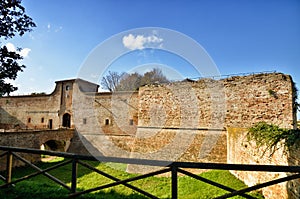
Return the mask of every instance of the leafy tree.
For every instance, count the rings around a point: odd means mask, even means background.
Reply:
[[[46,93],[44,92],[36,93],[38,92],[34,92],[30,94],[33,96],[39,96],[46,95]]]
[[[155,68],[154,69],[142,75],[135,73],[130,74],[124,73],[113,72],[109,71],[108,75],[102,78],[102,80],[101,84],[103,88],[109,90],[110,92],[117,91],[133,91],[138,90],[139,87],[149,84],[158,83],[165,83],[169,82],[169,81],[159,68]]]
[[[134,91],[138,89],[140,87],[142,78],[143,76],[137,73],[133,73],[131,74],[127,74],[123,75],[118,86],[117,85],[116,91]]]
[[[22,36],[26,32],[31,31],[33,27],[37,27],[29,16],[25,14],[25,8],[21,4],[21,0],[0,0],[0,39],[4,39],[6,40],[12,38],[17,35]],[[24,65],[19,64],[19,61],[24,58],[18,53],[22,50],[19,47],[16,52],[10,52],[5,45],[0,48],[0,96],[7,95],[14,91],[18,89],[9,83],[4,80],[12,79],[10,80],[15,80],[19,71],[23,71]]]

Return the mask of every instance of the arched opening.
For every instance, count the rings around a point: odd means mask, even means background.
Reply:
[[[70,128],[71,126],[71,115],[67,113],[66,112],[63,116],[62,126],[65,127],[66,127]]]
[[[56,151],[65,152],[66,142],[64,141],[52,140],[50,140],[48,141],[43,144],[42,143],[41,149],[44,150]]]
[[[42,150],[55,151],[64,152],[66,151],[67,143],[64,141],[53,140],[49,140],[41,145],[40,148]],[[41,161],[46,162],[52,161],[53,160],[57,158],[56,156],[44,155],[43,153],[41,156]]]

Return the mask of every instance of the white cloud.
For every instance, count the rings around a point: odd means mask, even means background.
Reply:
[[[123,46],[131,50],[137,50],[135,49],[141,50],[147,47],[161,47],[162,45],[163,39],[158,37],[155,35],[148,36],[146,37],[143,35],[137,35],[135,36],[131,34],[128,35],[123,37]]]
[[[21,50],[19,54],[23,57],[25,58],[28,57],[29,53],[31,50],[32,49],[26,48],[25,48]]]
[[[15,46],[13,46],[15,45],[11,43],[7,43],[5,46],[7,47],[8,51],[13,52],[17,51],[16,50]]]
[[[26,48],[22,49],[21,51],[17,52],[24,58],[28,57],[29,53],[31,50],[32,49]],[[15,46],[13,46],[15,45],[11,43],[7,43],[5,46],[7,47],[8,51],[12,52],[16,52],[17,51]]]
[[[127,35],[129,36],[124,36],[123,39],[123,45],[127,48],[131,50],[140,49],[140,50],[144,48],[143,46],[145,42],[145,40],[143,36],[141,35],[136,36],[136,37],[131,34]]]

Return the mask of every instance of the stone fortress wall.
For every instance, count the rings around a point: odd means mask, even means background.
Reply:
[[[55,89],[51,94],[36,94],[20,96],[14,96],[4,97],[0,98],[0,129],[16,129],[14,130],[23,129],[58,129],[62,127],[74,127],[74,122],[72,119],[73,112],[72,108],[73,94],[73,87],[78,85],[80,82],[80,89],[83,91],[97,92],[98,86],[82,80],[64,80],[62,81],[57,81]]]
[[[221,131],[231,127],[249,127],[258,122],[263,121],[270,123],[276,124],[282,127],[291,128],[295,128],[295,111],[293,105],[294,98],[293,84],[290,76],[276,73],[277,74],[262,74],[239,77],[232,77],[221,80],[202,79],[197,81],[187,81],[161,85],[150,85],[140,88],[139,93],[139,107],[137,135],[135,141],[134,149],[139,149],[143,147],[144,154],[135,154],[133,157],[171,160],[227,163],[227,152],[230,147],[227,143],[227,131]],[[166,146],[167,144],[173,147],[168,153],[155,153]],[[159,137],[162,139],[155,140],[155,137]],[[181,143],[179,149],[177,143]],[[158,140],[163,140],[162,144]],[[135,166],[133,170],[138,170]]]
[[[71,113],[72,95],[71,91],[72,83],[67,81],[65,82],[57,82],[54,92],[48,95],[40,94],[22,96],[18,96],[6,97],[0,98],[0,114],[1,118],[0,123],[0,128],[5,129],[56,129],[61,126],[62,122],[62,115],[65,113]]]
[[[287,152],[283,150],[283,146],[277,145],[278,149],[273,155],[268,151],[264,145],[257,150],[255,142],[248,142],[246,138],[247,130],[246,128],[227,128],[227,142],[228,148],[227,159],[227,163],[240,164],[270,165],[278,165],[299,166],[300,160],[300,143],[297,143]],[[300,198],[300,179],[297,179],[277,184],[261,189],[262,194],[269,199],[296,199]],[[247,186],[252,186],[280,178],[286,177],[290,175],[290,173],[280,172],[258,172],[236,171],[231,171],[231,173],[244,182]]]
[[[57,129],[65,126],[70,127],[76,127],[78,141],[89,140],[93,145],[84,143],[91,153],[113,156],[188,161],[215,162],[227,163],[227,157],[239,151],[232,150],[231,146],[227,144],[228,135],[226,129],[233,127],[242,127],[247,128],[260,121],[276,124],[281,127],[290,128],[296,128],[296,113],[294,105],[295,96],[294,85],[290,76],[280,73],[270,73],[231,77],[219,80],[203,79],[196,81],[189,80],[160,85],[147,85],[134,92],[97,93],[98,86],[84,81],[69,80],[56,82],[56,89],[52,94],[43,96],[4,97],[0,99],[0,128],[40,128],[49,127],[49,120],[52,119],[52,128]],[[128,167],[128,171],[136,171],[142,168]],[[72,142],[70,146],[75,152],[76,148]],[[69,123],[65,121],[69,119]]]
[[[110,128],[110,132],[119,134],[123,131],[118,132],[118,128],[122,127],[131,129],[129,134],[135,134],[135,128],[139,127],[206,128],[248,127],[260,121],[264,121],[276,124],[282,127],[292,128],[296,125],[295,110],[293,110],[293,85],[291,76],[279,73],[272,73],[270,74],[261,74],[245,76],[238,76],[220,80],[202,79],[195,81],[186,81],[160,85],[147,85],[140,88],[138,92],[96,93],[98,86],[94,84],[83,81],[68,80],[56,82],[56,87],[53,93],[49,95],[35,95],[4,97],[0,98],[0,128],[4,129],[21,128],[49,128],[49,119],[52,119],[52,128],[56,129],[63,126],[63,115],[67,113],[71,115],[70,126],[74,126],[73,115],[73,90],[78,89],[84,95],[91,100],[88,108],[92,107],[99,122],[101,127],[105,127]],[[84,100],[78,103],[88,103]],[[80,98],[78,93],[75,97]]]
[[[295,111],[293,107],[294,98],[293,83],[289,75],[278,73],[271,74],[261,74],[238,77],[232,77],[221,80],[202,79],[198,81],[186,81],[160,85],[148,85],[140,88],[138,92],[125,92],[85,95],[81,93],[76,97],[82,106],[79,110],[76,125],[82,134],[96,145],[103,155],[112,156],[189,161],[214,162],[227,163],[227,127],[249,127],[260,121],[276,124],[281,127],[290,128],[295,127]],[[129,171],[137,171],[138,167],[133,167]]]
[[[165,123],[157,125],[163,126],[176,127],[183,126],[203,128],[207,128],[216,127],[220,128],[229,127],[248,127],[260,121],[264,121],[276,124],[282,127],[292,128],[296,125],[295,116],[295,112],[293,109],[293,84],[290,76],[278,73],[264,74],[232,77],[226,79],[220,80],[202,79],[198,81],[190,82],[189,81],[164,85],[151,85],[140,88],[139,95],[140,100],[139,109],[139,126],[151,126],[150,117],[152,113],[156,114],[153,109],[162,110],[167,114],[163,114],[158,110],[156,117],[159,122],[166,121]],[[194,121],[193,117],[198,119],[192,125],[189,121]]]

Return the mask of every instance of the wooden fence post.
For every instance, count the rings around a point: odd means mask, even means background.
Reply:
[[[177,172],[177,168],[176,166],[172,166],[171,169],[171,178],[172,194],[172,199],[177,199],[178,197],[178,187]]]
[[[12,152],[9,150],[7,154],[6,170],[7,174],[6,172],[6,183],[11,183],[12,176],[13,156]]]
[[[78,161],[75,157],[72,162],[72,172],[71,191],[72,193],[76,193],[77,183],[77,173]]]

